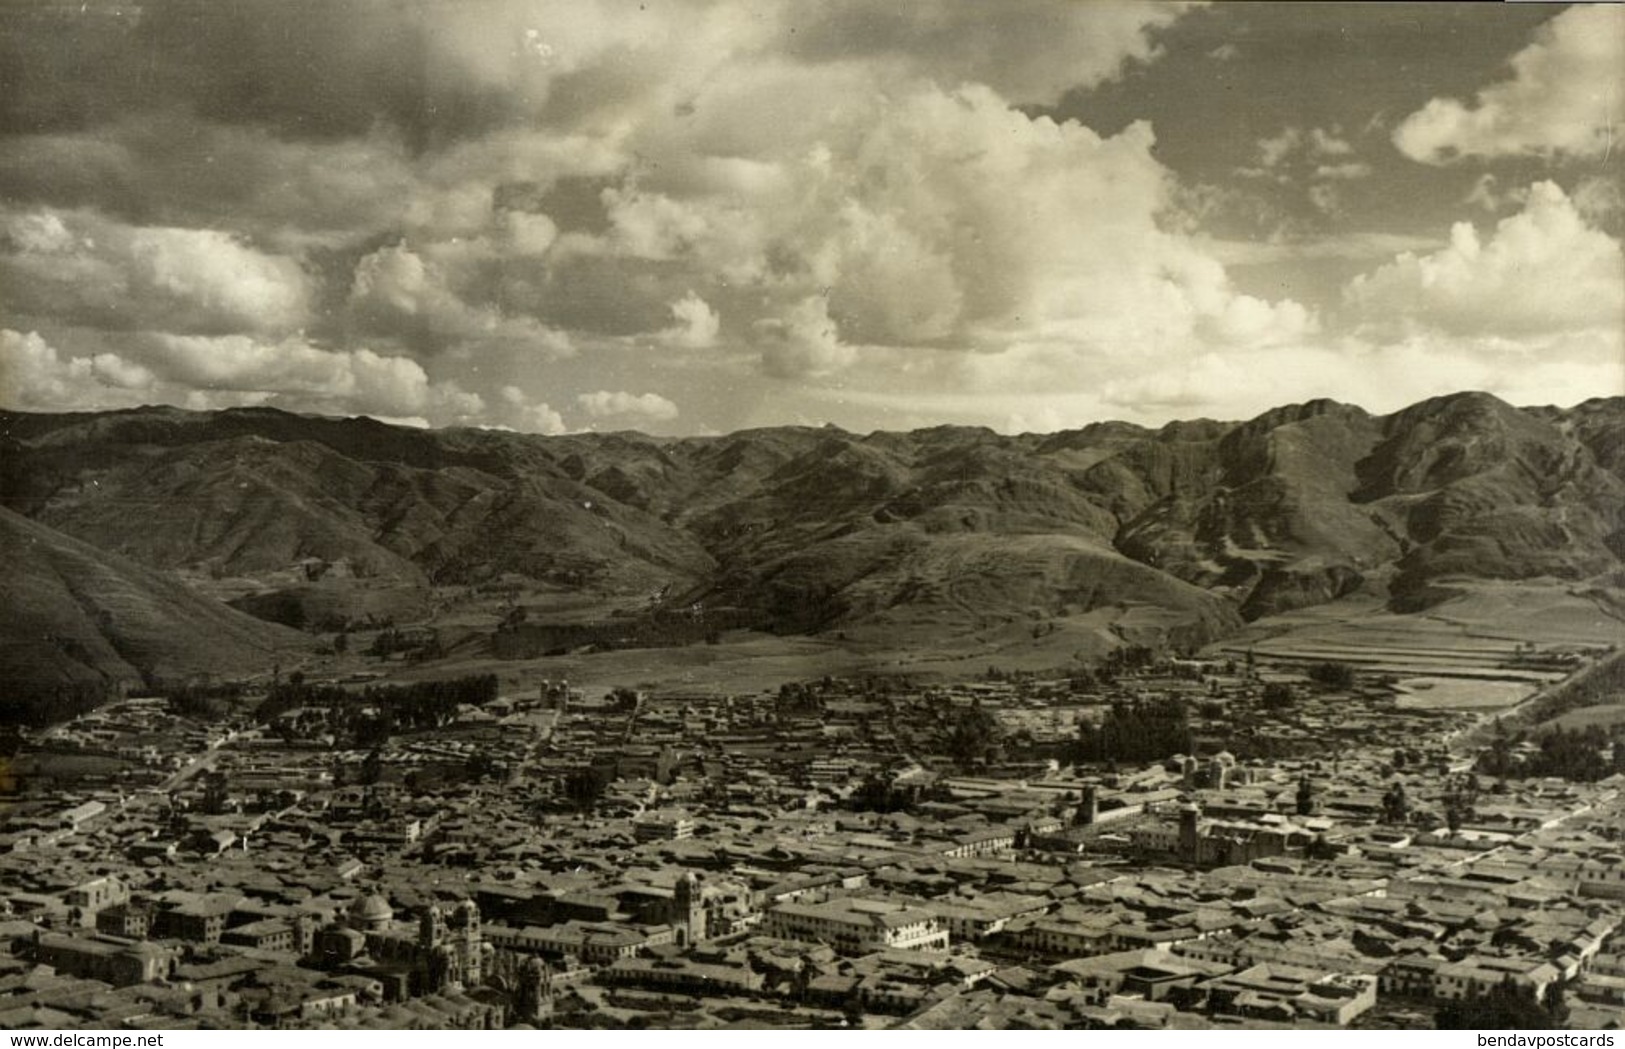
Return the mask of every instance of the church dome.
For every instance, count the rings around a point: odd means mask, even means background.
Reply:
[[[393,910],[384,895],[372,893],[356,898],[350,905],[347,912],[351,926],[357,928],[374,928],[386,925],[393,920]]]

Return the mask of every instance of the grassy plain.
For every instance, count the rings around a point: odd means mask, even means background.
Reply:
[[[1154,636],[1169,613],[1147,606],[1111,605],[1085,614],[987,618],[979,622],[945,622],[902,608],[845,631],[780,636],[748,630],[726,631],[715,644],[573,653],[527,660],[500,660],[490,655],[488,633],[516,601],[534,618],[567,620],[633,613],[650,599],[644,595],[586,598],[579,593],[529,589],[502,599],[465,591],[438,595],[435,622],[447,647],[446,658],[418,664],[379,661],[361,656],[368,635],[353,636],[349,656],[325,661],[315,672],[368,671],[398,681],[494,672],[505,692],[527,692],[546,680],[565,678],[592,694],[623,685],[670,692],[747,693],[820,676],[905,675],[920,681],[965,680],[981,676],[991,665],[1006,670],[1045,671],[1092,660],[1119,641]],[[1587,598],[1570,593],[1560,585],[1491,584],[1464,586],[1462,595],[1422,613],[1399,615],[1386,610],[1379,599],[1360,596],[1255,621],[1237,635],[1208,647],[1206,654],[1258,660],[1288,668],[1325,660],[1349,662],[1363,671],[1393,675],[1401,687],[1400,705],[1421,709],[1505,710],[1567,674],[1561,667],[1528,664],[1527,653],[1603,647],[1625,640],[1625,625]],[[1600,709],[1584,713],[1589,718],[1607,717]]]

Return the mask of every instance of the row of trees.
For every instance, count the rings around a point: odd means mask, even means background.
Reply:
[[[1313,683],[1328,691],[1346,691],[1353,688],[1355,681],[1355,670],[1350,664],[1339,662],[1318,662],[1309,667],[1307,675]]]
[[[336,685],[308,683],[298,674],[273,686],[255,711],[256,720],[269,724],[283,714],[302,707],[328,708],[331,722],[349,727],[364,744],[380,742],[393,732],[442,727],[454,719],[458,706],[487,704],[498,697],[498,678],[491,674],[400,684],[373,685],[361,690],[349,690]],[[363,710],[375,710],[375,714],[363,715]]]
[[[377,633],[365,654],[380,658],[386,658],[397,652],[405,652],[417,660],[438,659],[444,654],[437,632],[409,631],[386,629]],[[334,640],[334,650],[341,653],[349,647],[347,635],[340,633]]]

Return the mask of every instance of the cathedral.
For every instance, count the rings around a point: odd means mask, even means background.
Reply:
[[[340,969],[356,968],[383,982],[390,998],[399,999],[477,987],[482,983],[491,950],[484,942],[479,909],[472,900],[464,899],[447,912],[436,902],[421,908],[416,923],[397,921],[387,900],[378,893],[356,898],[342,918],[312,934],[306,925],[297,930],[300,950],[323,968]]]

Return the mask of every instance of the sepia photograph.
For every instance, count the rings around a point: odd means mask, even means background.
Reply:
[[[1288,1030],[1373,1046],[1401,1031],[1478,1032],[1476,1045],[1615,1045],[1625,1006],[1625,5],[1084,0],[0,0],[0,1025],[12,1045],[203,1049],[222,1032],[332,1031],[771,1032],[1129,1032],[1190,1044]]]

